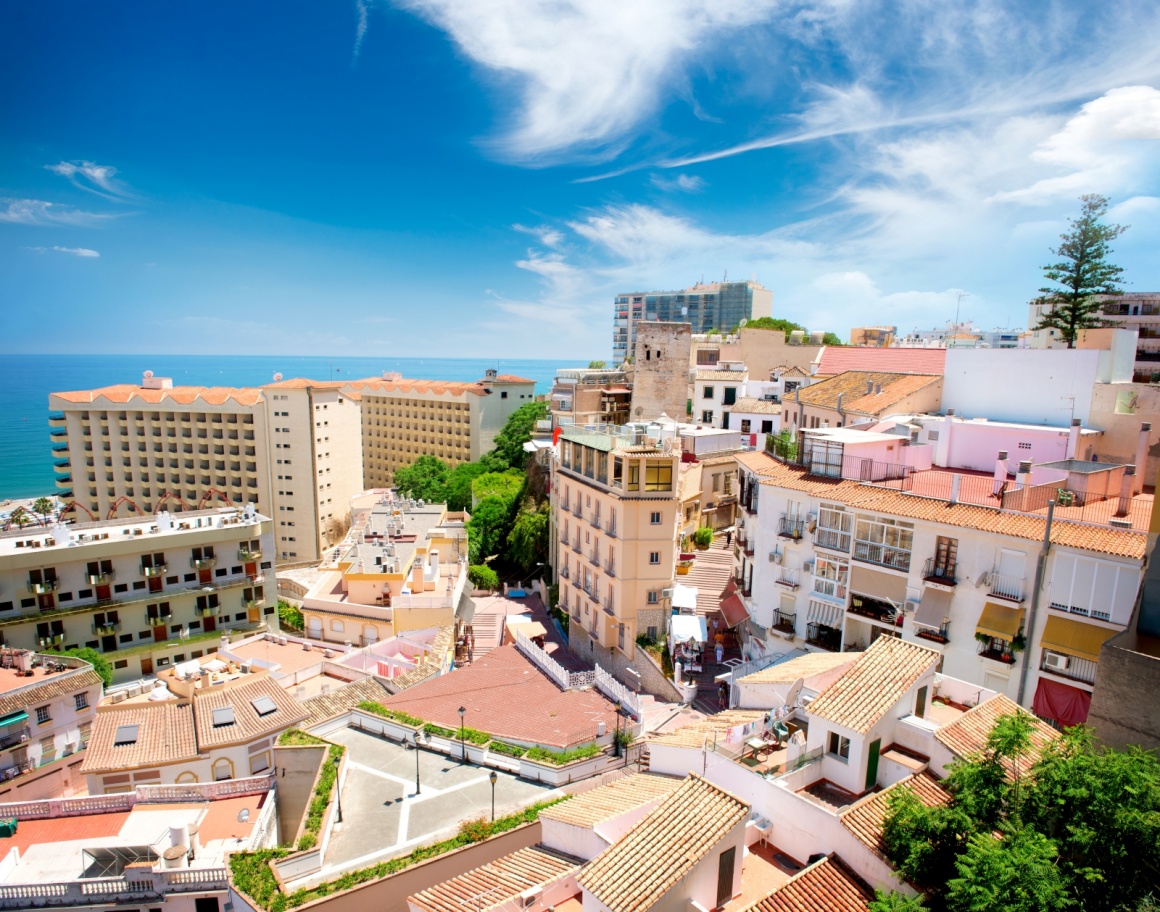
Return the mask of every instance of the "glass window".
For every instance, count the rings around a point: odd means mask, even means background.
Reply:
[[[646,468],[645,491],[672,491],[672,464],[648,464]]]
[[[854,548],[854,558],[905,571],[909,570],[913,536],[913,524],[897,522],[893,519],[859,516],[857,520]]]
[[[660,565],[660,552],[654,552],[650,552],[649,559],[650,565]]]
[[[628,468],[628,481],[627,490],[631,491],[635,491],[639,490],[639,463],[635,462],[630,462]]]
[[[815,542],[818,546],[841,551],[849,551],[853,526],[853,517],[841,508],[823,503],[820,508]]]
[[[650,512],[650,525],[661,525],[661,512],[657,511]]]
[[[715,392],[715,388],[712,386],[705,386],[703,392],[703,399],[710,400],[714,399]]]
[[[848,561],[844,559],[817,556],[812,588],[814,593],[832,599],[845,601],[847,595],[848,573]]]
[[[848,762],[850,749],[850,739],[835,732],[829,732],[829,741],[828,754]]]

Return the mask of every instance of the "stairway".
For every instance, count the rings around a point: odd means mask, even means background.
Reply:
[[[472,628],[474,636],[474,642],[473,661],[477,660],[496,648],[501,644],[503,615],[494,613],[477,614],[473,619]]]

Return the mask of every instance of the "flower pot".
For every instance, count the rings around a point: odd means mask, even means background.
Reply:
[[[688,575],[690,568],[688,565],[682,565],[678,564],[676,571],[677,575]]]
[[[694,548],[699,551],[704,551],[709,550],[711,544],[705,544],[695,543]]]

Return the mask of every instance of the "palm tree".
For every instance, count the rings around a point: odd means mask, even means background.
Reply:
[[[47,524],[48,517],[52,515],[54,511],[54,504],[50,498],[42,496],[38,498],[32,503],[31,508],[32,512],[42,517],[45,524]]]

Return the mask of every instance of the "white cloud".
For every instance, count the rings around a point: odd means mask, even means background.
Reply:
[[[530,227],[519,224],[512,225],[514,230],[533,236],[543,245],[554,249],[559,247],[562,243],[564,239],[564,235],[558,230],[549,226],[542,226]]]
[[[84,211],[68,205],[33,199],[0,198],[0,222],[33,226],[72,226],[85,227],[98,225],[118,216]]]
[[[616,154],[626,133],[657,110],[665,90],[681,83],[681,67],[724,33],[757,23],[768,17],[778,0],[566,0],[397,0],[402,5],[446,31],[465,56],[489,70],[517,96],[509,126],[496,144],[496,151],[508,158],[541,164],[545,156],[579,152],[583,157],[601,158]]]
[[[650,176],[650,181],[653,186],[665,192],[671,192],[675,191],[689,193],[697,193],[704,189],[705,185],[703,178],[695,175],[679,174],[671,179],[655,173]]]
[[[352,64],[356,62],[360,55],[363,42],[368,29],[369,10],[371,6],[371,0],[356,0],[357,21],[356,34],[352,55]]]
[[[31,251],[42,253],[55,252],[75,256],[81,258],[100,258],[100,252],[87,248],[74,248],[59,246],[46,247],[40,246],[24,248]]]
[[[75,186],[111,200],[124,201],[135,199],[134,195],[122,181],[116,179],[117,169],[111,166],[100,165],[87,161],[62,161],[54,165],[45,165],[46,169],[67,179]]]

